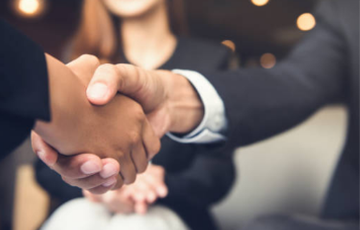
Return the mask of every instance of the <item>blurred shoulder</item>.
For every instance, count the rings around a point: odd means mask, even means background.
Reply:
[[[230,49],[220,43],[215,42],[204,39],[194,38],[189,38],[180,37],[178,40],[178,46],[175,52],[174,58],[177,64],[182,65],[176,68],[186,68],[200,71],[201,70],[218,70],[227,69],[232,53]]]

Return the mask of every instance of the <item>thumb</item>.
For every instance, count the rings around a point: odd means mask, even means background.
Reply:
[[[87,97],[90,102],[96,105],[103,105],[107,103],[119,92],[135,100],[142,105],[146,113],[153,111],[156,108],[165,100],[166,96],[164,82],[157,72],[144,70],[129,64],[117,64],[119,65],[104,64],[97,68],[87,90]]]
[[[89,84],[86,92],[88,100],[92,103],[96,105],[104,105],[110,102],[112,98],[114,98],[118,90],[118,84],[122,79],[121,74],[114,65],[108,64],[103,64],[98,67],[95,72]]]

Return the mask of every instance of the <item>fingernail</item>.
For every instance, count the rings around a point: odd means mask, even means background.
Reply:
[[[101,171],[101,167],[99,165],[92,161],[88,161],[83,164],[82,164],[81,168],[80,168],[83,173],[86,174],[92,174],[97,173]]]
[[[48,160],[50,159],[47,159],[46,154],[44,151],[37,151],[36,153],[39,158],[47,165],[49,166],[53,166],[54,164],[55,163]]]
[[[103,168],[100,173],[100,176],[105,179],[115,175],[118,174],[118,170],[117,167],[116,167],[112,164],[108,164],[110,163],[106,164]]]
[[[101,99],[105,97],[108,91],[108,86],[103,83],[95,83],[88,88],[87,92],[88,96],[94,99]]]
[[[115,184],[117,180],[115,179],[117,178],[113,177],[109,179],[104,183],[103,182],[102,186],[107,187],[109,187]]]

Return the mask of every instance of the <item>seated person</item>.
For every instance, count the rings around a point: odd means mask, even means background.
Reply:
[[[58,200],[60,204],[69,201],[56,211],[42,229],[86,229],[78,226],[92,227],[96,229],[107,229],[114,225],[118,228],[124,227],[125,223],[136,224],[142,224],[142,228],[148,229],[152,226],[156,229],[162,229],[151,222],[155,217],[161,222],[164,229],[187,229],[216,229],[216,224],[209,211],[210,206],[224,197],[231,188],[235,175],[235,171],[232,159],[233,150],[226,153],[212,150],[209,147],[178,143],[165,136],[161,141],[162,147],[160,152],[152,161],[151,167],[132,185],[127,186],[111,193],[100,196],[87,195],[88,199],[68,201],[82,196],[82,190],[67,185],[54,173],[40,161],[36,163],[36,176],[39,183],[48,191],[52,198]],[[230,51],[225,47],[219,44],[179,36],[186,33],[186,24],[184,23],[183,4],[182,0],[119,1],[115,0],[86,0],[83,4],[82,18],[80,26],[71,43],[66,53],[68,60],[85,53],[95,54],[101,61],[115,63],[120,62],[131,63],[146,69],[162,69],[171,70],[176,68],[203,71],[226,70],[230,59]],[[131,192],[142,185],[144,178],[155,178],[161,186],[157,185],[158,193],[148,189],[142,193]],[[147,215],[135,215],[139,221],[134,221],[131,216],[122,214],[136,211]],[[144,195],[139,198],[136,194],[151,194],[149,198],[144,200]],[[167,225],[169,217],[177,225]],[[92,201],[103,203],[103,205],[89,203]],[[150,209],[146,211],[147,206],[151,204]],[[72,226],[63,225],[71,222]],[[154,186],[151,182],[149,187]]]

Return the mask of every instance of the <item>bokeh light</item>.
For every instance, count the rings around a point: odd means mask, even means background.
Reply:
[[[300,30],[304,31],[308,31],[314,28],[316,24],[316,20],[314,16],[310,13],[305,13],[301,15],[300,15],[297,20],[297,26]]]
[[[221,42],[223,43],[222,44],[226,46],[232,50],[232,52],[235,52],[236,50],[236,46],[234,42],[230,40],[225,40]]]
[[[45,7],[45,5],[44,0],[18,0],[16,1],[15,2],[15,11],[19,14],[24,17],[35,17],[39,16],[44,13]]]
[[[270,0],[251,0],[254,5],[258,6],[262,6],[266,5],[269,1]]]
[[[269,53],[266,53],[262,55],[260,59],[260,63],[263,68],[269,69],[273,68],[276,64],[276,58],[273,54]]]

